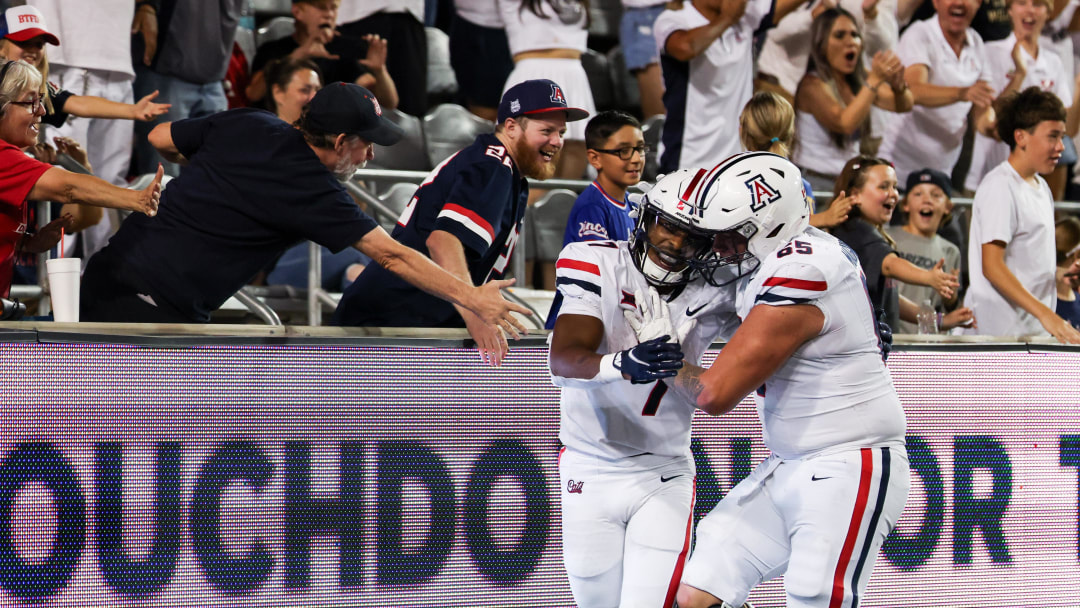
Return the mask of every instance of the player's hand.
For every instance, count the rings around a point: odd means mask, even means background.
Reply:
[[[956,327],[977,328],[977,322],[973,312],[970,308],[964,307],[960,307],[942,316],[941,329],[946,330]]]
[[[635,384],[646,384],[662,379],[676,376],[683,365],[683,354],[679,345],[668,341],[671,336],[663,335],[616,354],[614,361],[614,366],[621,371],[623,375]]]
[[[892,329],[885,319],[885,313],[884,309],[878,309],[876,323],[881,344],[882,358],[885,362],[891,352],[893,341],[893,334]]]
[[[156,90],[142,98],[135,104],[133,104],[132,113],[132,118],[135,120],[146,122],[164,114],[171,108],[171,104],[156,103],[152,101],[159,95],[159,91]]]
[[[163,165],[159,164],[155,178],[145,189],[139,191],[136,205],[133,210],[139,211],[151,217],[157,214],[162,188],[161,184],[164,174]]]
[[[512,286],[516,279],[505,279],[503,280],[493,280],[474,288],[470,303],[464,305],[482,319],[486,324],[500,328],[506,336],[511,336],[515,339],[528,333],[526,328],[511,313],[515,312],[529,317],[533,314],[528,308],[508,301],[502,297],[501,289]]]
[[[462,314],[470,335],[475,342],[482,363],[495,367],[499,366],[508,353],[509,347],[503,331],[497,327],[485,323],[480,318],[470,311],[464,310]]]
[[[655,288],[649,287],[647,294],[643,294],[640,290],[635,290],[635,297],[636,307],[627,303],[620,304],[624,317],[634,331],[639,342],[644,342],[663,335],[672,336],[677,344],[682,344],[694,323],[691,319],[676,329],[671,322],[669,309],[666,303]]]
[[[930,271],[931,275],[931,285],[945,300],[951,300],[959,287],[958,275],[944,270],[945,259],[941,258]]]

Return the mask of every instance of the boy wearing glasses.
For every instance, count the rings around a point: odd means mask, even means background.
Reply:
[[[647,151],[639,121],[623,111],[605,111],[599,113],[587,123],[585,134],[588,161],[597,172],[597,179],[580,194],[571,210],[564,235],[563,247],[573,242],[604,240],[627,240],[634,225],[629,215],[631,207],[625,190],[640,181]]]
[[[597,178],[577,198],[570,212],[564,234],[563,247],[574,242],[612,240],[627,241],[634,228],[634,222],[629,215],[631,206],[625,190],[640,181],[647,151],[639,121],[629,114],[619,111],[603,111],[594,116],[586,125],[585,138],[588,161],[597,172]],[[561,295],[557,293],[550,309],[545,327],[552,330],[562,301]]]

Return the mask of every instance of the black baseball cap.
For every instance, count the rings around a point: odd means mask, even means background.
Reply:
[[[582,120],[589,117],[589,113],[582,109],[568,107],[562,87],[548,79],[525,80],[513,86],[503,94],[497,113],[498,124],[502,124],[508,118],[554,111],[565,111],[567,115],[567,122]]]
[[[361,86],[349,83],[334,82],[319,90],[309,104],[306,121],[306,125],[327,133],[336,134],[356,135],[367,141],[383,146],[389,146],[398,142],[404,135],[403,129],[382,115],[382,110],[374,94]]]
[[[951,198],[952,194],[951,180],[948,175],[939,170],[928,168],[924,168],[908,174],[905,191],[909,192],[916,186],[923,183],[930,183],[936,185],[942,189],[946,196]]]

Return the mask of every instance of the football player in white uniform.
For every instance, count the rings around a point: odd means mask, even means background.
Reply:
[[[696,404],[672,393],[668,384],[685,360],[697,363],[714,338],[734,330],[734,286],[708,286],[694,270],[712,248],[712,235],[700,229],[701,211],[693,205],[708,182],[706,170],[680,170],[661,179],[642,201],[637,224],[630,241],[573,242],[564,249],[557,263],[557,286],[564,299],[551,337],[550,366],[554,383],[561,387],[560,468],[564,562],[576,604],[581,607],[670,607],[673,603],[690,543],[695,491],[695,467],[690,451],[690,430]]]
[[[856,606],[871,574],[880,546],[902,512],[909,486],[904,414],[885,365],[877,325],[855,253],[832,236],[808,226],[809,211],[797,167],[779,156],[757,152],[732,157],[713,170],[717,174],[703,200],[688,202],[704,213],[702,225],[718,230],[704,276],[735,263],[757,267],[738,282],[736,308],[742,323],[708,371],[687,363],[671,383],[672,390],[715,416],[730,411],[753,390],[766,443],[773,454],[728,494],[698,525],[695,549],[685,569],[677,598],[680,608],[739,606],[757,583],[784,574],[788,607],[848,608]]]

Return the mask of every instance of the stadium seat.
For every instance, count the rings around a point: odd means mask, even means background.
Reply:
[[[388,210],[394,213],[393,219],[379,217],[380,223],[387,232],[391,232],[396,224],[397,219],[404,210],[418,189],[418,184],[403,182],[399,182],[394,184],[384,193],[378,196],[380,200]]]
[[[562,243],[569,214],[578,195],[574,191],[563,189],[555,189],[547,193],[534,205],[531,229],[534,236],[529,240],[536,246],[532,250],[533,258],[540,263],[540,279],[538,283],[545,289],[555,289],[555,263],[562,248]]]
[[[428,64],[427,79],[427,91],[429,103],[434,104],[452,101],[458,93],[458,85],[455,73],[450,64],[449,35],[437,28],[431,27],[425,27],[427,43]]]
[[[454,104],[440,104],[428,113],[423,120],[423,127],[429,163],[433,167],[473,142],[476,136],[482,133],[494,133],[495,124],[473,114],[460,105]]]
[[[580,58],[588,79],[596,108],[600,111],[613,108],[617,106],[615,93],[606,56],[591,49],[586,49]]]
[[[650,150],[646,155],[645,164],[642,174],[642,179],[646,181],[652,181],[656,179],[659,163],[659,148],[665,117],[664,115],[655,115],[645,120],[642,125],[642,130],[645,142],[649,146]]]
[[[428,161],[424,137],[422,120],[397,110],[384,110],[382,115],[401,127],[405,132],[403,139],[393,146],[383,146],[375,145],[375,156],[368,166],[372,168],[379,168],[393,170],[403,170],[426,171],[432,168]]]
[[[290,35],[294,32],[295,26],[295,20],[291,17],[279,16],[281,17],[275,17],[266,22],[263,26],[259,27],[255,35],[256,48],[267,42],[280,39]]]
[[[257,49],[256,42],[256,33],[245,27],[238,26],[236,32],[235,42],[240,48],[243,53],[249,68],[250,69],[253,60]]]
[[[615,46],[607,53],[607,57],[610,76],[613,84],[613,93],[616,107],[637,115],[641,115],[641,99],[636,77],[628,72],[626,68],[624,55],[621,46]]]

